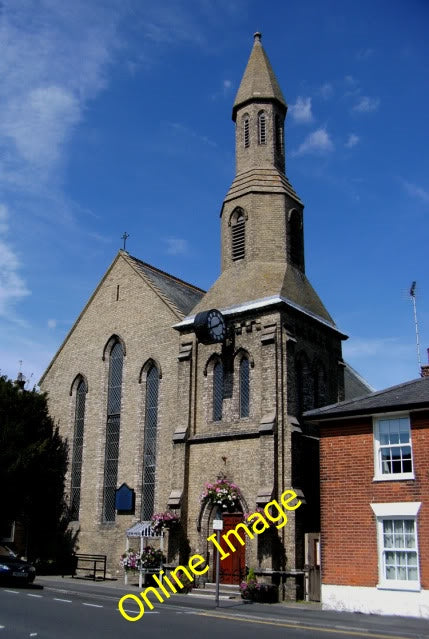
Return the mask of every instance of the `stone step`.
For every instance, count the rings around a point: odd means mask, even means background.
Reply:
[[[240,594],[240,590],[238,585],[234,584],[220,584],[219,589],[224,594]],[[212,582],[206,582],[204,590],[212,592],[215,592],[216,588],[216,583]]]

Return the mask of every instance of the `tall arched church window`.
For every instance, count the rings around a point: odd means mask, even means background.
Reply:
[[[249,360],[247,357],[243,357],[240,363],[239,374],[240,396],[240,418],[244,418],[249,416],[250,394],[250,371]]]
[[[244,147],[247,148],[250,146],[250,129],[249,116],[245,115],[243,119],[243,139]]]
[[[244,212],[241,208],[236,208],[231,217],[231,229],[232,235],[231,239],[232,245],[232,259],[235,260],[243,259],[245,256],[245,223],[246,221]]]
[[[109,374],[108,387],[107,410],[106,438],[103,501],[103,517],[106,522],[115,521],[115,498],[116,492],[119,451],[120,422],[123,361],[123,350],[120,342],[116,342],[111,350],[109,360]]]
[[[72,520],[77,521],[79,517],[81,490],[81,479],[82,463],[83,445],[86,395],[87,389],[85,381],[81,378],[76,390],[75,412],[72,457],[71,470],[70,516]]]
[[[261,146],[266,144],[266,116],[265,112],[261,111],[258,115],[258,142]]]
[[[213,421],[222,421],[223,396],[223,366],[221,362],[217,362],[213,369]]]
[[[155,483],[156,469],[156,448],[158,416],[159,376],[156,366],[152,365],[147,374],[146,383],[145,417],[144,432],[144,446],[142,500],[142,521],[149,521],[154,513]]]

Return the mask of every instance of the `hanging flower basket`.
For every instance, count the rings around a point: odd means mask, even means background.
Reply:
[[[171,511],[164,511],[166,512],[156,513],[151,517],[152,528],[156,534],[160,534],[164,530],[169,530],[179,524],[180,520],[179,516]]]
[[[240,495],[238,487],[234,484],[225,479],[220,478],[216,482],[212,483],[209,482],[205,484],[203,492],[200,497],[202,503],[210,503],[219,506],[224,510],[230,512],[234,512],[239,506],[239,499]]]

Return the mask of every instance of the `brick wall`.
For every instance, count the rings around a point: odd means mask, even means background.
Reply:
[[[367,417],[321,425],[320,447],[322,584],[327,584],[374,587],[378,584],[378,567],[376,521],[370,503],[422,501],[417,521],[418,530],[421,586],[429,588],[429,477],[427,455],[429,440],[429,412],[417,414],[411,417],[411,432],[415,480],[373,481],[374,471],[373,434],[372,419]]]

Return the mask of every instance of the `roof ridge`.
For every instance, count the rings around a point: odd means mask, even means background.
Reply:
[[[205,293],[207,292],[203,289],[171,274],[141,260],[125,251],[120,251],[128,257],[133,260],[154,271],[162,275],[166,276],[172,280],[184,285],[199,292]]]

